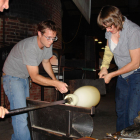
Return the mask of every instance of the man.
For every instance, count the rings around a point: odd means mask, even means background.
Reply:
[[[9,7],[9,0],[0,0],[0,12],[3,12],[4,9],[8,9]],[[1,106],[0,107],[0,118],[4,118],[5,114],[8,113],[8,110],[4,108]]]
[[[115,99],[116,103],[117,121],[117,131],[120,131],[125,128],[133,124],[133,122],[134,118],[138,116],[138,111],[140,111],[140,67],[139,69],[140,63],[140,27],[131,21],[121,14],[121,12],[117,7],[108,5],[103,7],[100,12],[97,19],[97,22],[100,27],[106,29],[105,37],[107,40],[107,46],[106,46],[102,64],[101,69],[99,73],[99,78],[104,78],[105,82],[105,83],[109,83],[112,78],[116,76],[118,76],[116,88]],[[118,65],[118,70],[108,73],[107,69],[109,68],[109,65],[113,56],[113,54],[117,67]]]
[[[30,76],[33,82],[45,86],[53,86],[62,93],[66,93],[68,91],[67,88],[67,84],[57,80],[54,74],[49,60],[52,56],[52,46],[53,42],[57,40],[57,35],[56,37],[57,32],[55,23],[53,21],[49,20],[48,21],[44,21],[38,24],[37,28],[38,36],[34,36],[23,40],[16,44],[11,51],[6,60],[4,64],[3,71],[3,84],[6,95],[7,95],[10,102],[10,109],[14,109],[26,107],[26,97],[29,97],[29,84],[28,77]],[[16,139],[17,140],[30,140],[30,133],[27,126],[27,113],[24,114],[12,116],[12,126],[13,124],[14,133],[12,136],[12,140]],[[38,67],[41,62],[45,70],[51,78],[48,78],[43,76],[39,74],[39,69]]]
[[[9,7],[9,0],[0,0],[0,12],[3,12],[4,9],[8,9]]]

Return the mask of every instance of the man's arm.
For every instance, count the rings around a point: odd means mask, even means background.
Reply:
[[[32,66],[26,65],[27,69],[32,80],[34,82],[41,85],[46,86],[53,86],[57,88],[61,93],[66,93],[68,91],[67,87],[68,85],[67,84],[60,81],[56,80],[56,78],[55,78],[51,75],[54,79],[51,79],[43,76],[39,74],[39,70],[38,66]],[[50,71],[49,75],[51,73]]]
[[[50,62],[48,58],[48,60],[44,59],[42,62],[43,67],[44,69],[53,80],[57,80],[52,69],[51,63]]]

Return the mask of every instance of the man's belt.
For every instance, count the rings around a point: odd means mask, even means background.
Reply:
[[[7,74],[3,73],[1,74],[4,76]]]

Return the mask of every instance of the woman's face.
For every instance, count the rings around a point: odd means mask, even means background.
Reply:
[[[110,26],[103,25],[106,29],[107,32],[111,32],[113,34],[117,33],[119,31],[114,25],[114,24]]]

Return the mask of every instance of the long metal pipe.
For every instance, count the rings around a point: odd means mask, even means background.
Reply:
[[[43,108],[50,106],[52,106],[62,104],[67,103],[71,100],[68,99],[64,99],[66,100],[62,100],[49,103],[37,106],[26,107],[12,110],[11,109],[7,115],[6,113],[6,117],[8,115],[14,115],[27,112],[30,111],[31,111]]]

